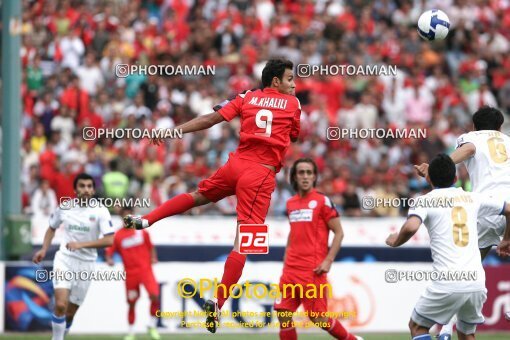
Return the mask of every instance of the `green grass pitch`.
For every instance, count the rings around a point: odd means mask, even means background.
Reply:
[[[278,340],[278,334],[223,334],[197,334],[193,335],[175,334],[161,334],[162,339],[197,340],[203,339],[238,340],[241,338],[244,340]],[[44,339],[46,340],[52,337],[50,333],[22,334],[24,333],[8,333],[4,334],[0,334],[0,339],[33,340]],[[379,335],[367,334],[358,334],[366,340],[410,340],[410,335],[401,333],[397,334],[388,334]],[[110,335],[67,335],[66,340],[120,340],[124,337],[120,335],[114,336]],[[480,333],[475,337],[479,340],[506,340],[510,339],[510,333]],[[327,334],[319,333],[309,333],[307,334],[298,334],[299,340],[334,339]],[[145,334],[138,334],[136,340],[150,340],[149,336]],[[452,339],[458,339],[455,335]]]

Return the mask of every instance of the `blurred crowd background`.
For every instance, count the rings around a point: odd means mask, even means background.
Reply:
[[[510,0],[443,0],[439,1],[351,0],[248,1],[244,0],[103,0],[77,1],[23,0],[22,66],[23,70],[23,166],[22,175],[24,212],[47,216],[57,205],[60,197],[73,196],[72,180],[76,173],[84,171],[96,178],[98,195],[106,197],[150,197],[153,208],[176,194],[194,190],[200,180],[212,174],[237,147],[239,121],[235,120],[155,147],[145,139],[104,139],[84,141],[82,127],[135,128],[169,128],[211,111],[214,105],[235,94],[258,86],[262,68],[269,57],[284,56],[296,64],[333,65],[385,64],[398,66],[398,77],[356,76],[317,76],[296,79],[297,95],[303,105],[300,141],[291,146],[284,169],[278,174],[270,215],[283,217],[287,199],[294,194],[288,182],[288,170],[298,157],[311,157],[318,163],[320,173],[318,189],[331,197],[342,214],[348,216],[399,216],[405,209],[383,208],[367,211],[360,208],[360,200],[367,195],[390,198],[415,196],[429,190],[428,184],[414,173],[413,164],[425,163],[438,152],[451,152],[459,135],[471,130],[471,116],[480,105],[497,106],[507,115],[510,107]],[[331,125],[346,128],[423,128],[428,131],[425,139],[378,139],[327,141],[326,131]],[[126,78],[115,77],[115,64],[215,65],[215,76],[155,76],[131,75]],[[449,16],[452,26],[448,39],[443,42],[425,42],[418,37],[415,25],[420,14],[430,8],[440,8]],[[235,196],[215,204],[193,209],[190,214],[235,214]],[[461,166],[457,185],[469,190],[470,185],[466,171]]]

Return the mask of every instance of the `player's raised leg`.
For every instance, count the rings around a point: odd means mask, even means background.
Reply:
[[[224,266],[224,270],[221,282],[217,290],[213,299],[206,301],[204,308],[207,314],[206,319],[206,329],[215,334],[217,328],[219,327],[219,320],[220,310],[229,296],[230,287],[237,283],[241,276],[246,260],[246,255],[240,254],[239,251],[239,240],[238,229],[237,231],[233,249],[227,258]]]
[[[130,229],[141,229],[146,228],[164,218],[176,215],[181,214],[194,207],[204,205],[211,202],[216,202],[235,193],[235,181],[237,173],[232,167],[233,160],[229,159],[226,164],[221,167],[210,177],[201,181],[198,185],[198,190],[191,193],[180,194],[170,199],[154,210],[146,215],[142,216],[127,215],[124,219],[124,227]]]
[[[158,221],[164,218],[184,213],[185,212],[194,207],[204,205],[211,202],[206,197],[197,191],[196,192],[180,194],[168,200],[148,214],[143,216],[128,215],[124,217],[124,227],[131,229],[142,229],[147,228]]]
[[[238,199],[237,208],[238,224],[260,224],[264,223],[270,204],[271,195],[275,187],[275,172],[272,170],[258,163],[236,159],[232,159],[231,167],[235,169],[235,173],[241,173],[241,175],[237,180],[235,193]],[[238,227],[237,227],[234,248],[229,255],[225,263],[223,276],[221,282],[215,295],[216,299],[207,301],[203,308],[209,313],[206,320],[208,331],[215,333],[218,322],[218,313],[229,296],[230,288],[240,280],[247,256],[239,253],[239,242]]]
[[[238,201],[237,206],[238,224],[260,224],[264,223],[270,204],[271,195],[275,187],[275,171],[256,163],[249,162],[249,165],[243,164],[245,168],[242,175],[238,180],[236,194]],[[217,293],[218,305],[220,310],[223,306],[224,302],[228,299],[228,293],[232,285],[236,284],[240,280],[247,256],[239,253],[239,245],[240,241],[237,227],[236,234],[236,238],[234,244],[234,248],[229,255],[225,264],[225,268],[221,283]]]

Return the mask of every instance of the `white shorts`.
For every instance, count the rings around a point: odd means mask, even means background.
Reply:
[[[428,287],[422,295],[415,306],[411,318],[417,324],[424,327],[429,328],[436,324],[446,325],[456,313],[457,315],[457,329],[464,334],[474,334],[476,330],[476,325],[484,323],[484,318],[482,314],[483,305],[487,298],[487,290],[472,292],[456,292],[452,293],[440,292]]]
[[[497,246],[501,240],[506,226],[506,221],[505,216],[501,215],[499,216],[492,216],[482,217],[478,218],[477,229],[478,227],[478,240],[480,249],[486,248],[492,246]]]
[[[95,267],[95,262],[91,261],[84,261],[74,257],[66,255],[59,251],[57,251],[55,255],[53,267],[54,276],[53,279],[53,285],[54,289],[66,289],[70,290],[69,302],[80,306],[84,300],[90,285],[90,280],[84,280],[80,279],[80,275],[72,275],[71,272],[92,272]],[[61,271],[65,273],[64,275],[56,275],[57,271]]]

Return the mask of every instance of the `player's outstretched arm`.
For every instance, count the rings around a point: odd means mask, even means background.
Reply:
[[[189,121],[178,126],[171,130],[182,130],[183,134],[202,130],[207,129],[225,120],[223,116],[217,112],[213,112],[208,114],[197,117]],[[163,138],[153,138],[151,143],[158,145],[163,141]]]
[[[454,151],[450,156],[455,164],[458,164],[468,159],[473,156],[476,152],[476,147],[471,143],[465,143]],[[427,177],[429,163],[423,163],[419,165],[414,165],[415,170],[416,170],[419,176],[423,177]]]
[[[472,143],[465,143],[456,149],[450,156],[454,163],[458,164],[468,159],[473,156],[476,152],[476,148],[474,144]]]
[[[55,233],[55,229],[48,227],[44,237],[42,248],[34,254],[33,258],[33,262],[37,264],[43,260],[46,254],[47,250],[51,244],[53,237],[54,239]]]
[[[103,248],[111,246],[113,243],[114,237],[114,233],[107,235],[97,240],[84,242],[70,242],[66,244],[67,249],[72,251],[77,250],[83,248]]]
[[[402,245],[408,241],[418,230],[423,221],[417,216],[410,216],[404,224],[401,229],[399,233],[393,233],[389,235],[385,243],[391,247],[398,247]]]
[[[506,257],[510,256],[510,202],[506,202],[505,207],[503,211],[503,215],[505,215],[506,219],[506,226],[503,237],[502,241],[498,245],[496,250],[498,255],[502,257]]]
[[[333,218],[328,221],[328,228],[333,231],[334,235],[329,251],[326,257],[323,261],[318,267],[314,269],[314,272],[319,275],[323,273],[327,273],[330,269],[333,262],[337,255],[340,250],[342,241],[344,236],[344,233],[340,222],[340,218],[339,217]]]

